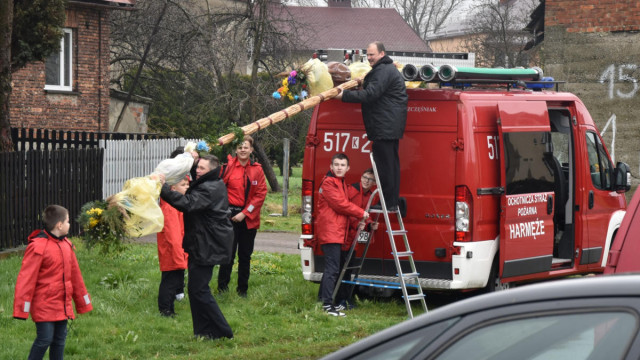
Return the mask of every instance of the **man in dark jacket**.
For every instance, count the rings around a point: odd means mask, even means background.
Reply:
[[[384,45],[380,42],[373,42],[367,46],[367,59],[372,67],[363,80],[362,89],[356,90],[345,90],[336,97],[344,102],[361,103],[363,120],[368,139],[373,142],[372,149],[373,155],[379,174],[381,187],[387,208],[391,210],[397,207],[398,203],[400,183],[400,167],[398,151],[399,141],[403,135],[406,123],[408,98],[404,80],[392,60],[385,53]]]
[[[178,210],[184,213],[184,222],[185,234],[183,242],[183,247],[188,254],[188,291],[195,337],[214,339],[222,337],[233,338],[233,332],[212,295],[209,287],[214,265],[230,263],[233,238],[233,228],[228,216],[229,212],[226,187],[219,177],[219,161],[214,155],[206,155],[199,159],[196,169],[196,178],[191,184],[185,195],[172,191],[167,184],[163,185],[160,197]]]

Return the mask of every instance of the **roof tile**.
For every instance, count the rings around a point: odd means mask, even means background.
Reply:
[[[321,49],[363,49],[373,41],[380,41],[384,44],[387,51],[431,52],[430,48],[405,21],[395,9],[365,8],[313,7],[298,7],[288,6],[287,10],[298,23],[304,24],[308,29],[303,32],[309,35],[304,39],[310,50]]]

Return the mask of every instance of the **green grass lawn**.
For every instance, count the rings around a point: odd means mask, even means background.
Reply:
[[[282,192],[275,193],[269,192],[261,211],[261,227],[259,231],[275,231],[300,232],[301,226],[301,217],[300,213],[301,207],[301,178],[302,168],[298,167],[293,167],[290,175],[288,197],[288,216],[272,216],[271,214],[283,214],[283,196]],[[282,177],[278,175],[278,182],[282,187]],[[279,174],[279,169],[274,167],[275,174]]]
[[[78,239],[73,239],[86,284],[93,300],[94,308],[92,312],[78,316],[71,324],[65,351],[66,359],[213,359],[226,358],[247,359],[315,359],[406,319],[405,305],[399,300],[357,299],[357,309],[349,311],[346,318],[329,317],[322,312],[320,303],[316,301],[318,285],[305,281],[301,274],[299,256],[255,252],[253,260],[248,299],[240,298],[232,291],[221,295],[213,294],[236,335],[233,340],[202,341],[194,338],[188,300],[176,303],[176,318],[160,317],[157,307],[157,294],[160,277],[156,247],[152,244],[132,244],[120,255],[105,256],[94,250],[89,252]],[[35,326],[31,319],[24,321],[12,319],[14,286],[21,262],[20,255],[0,260],[0,327],[2,331],[2,359],[26,358],[35,335]],[[216,288],[217,269],[210,286]],[[238,279],[234,270],[232,282]],[[236,288],[233,282],[229,288]]]

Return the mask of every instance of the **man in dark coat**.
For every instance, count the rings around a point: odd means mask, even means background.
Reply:
[[[214,155],[206,155],[199,159],[196,169],[196,178],[191,184],[185,195],[170,190],[169,185],[163,184],[160,197],[178,210],[184,213],[184,223],[185,233],[183,243],[183,248],[188,254],[188,291],[195,337],[214,339],[222,337],[233,338],[233,332],[212,295],[209,287],[214,265],[229,263],[231,258],[231,248],[233,240],[233,228],[228,216],[229,212],[226,187],[219,177],[219,161]]]
[[[400,187],[400,167],[398,151],[399,141],[403,136],[406,122],[408,98],[403,77],[393,63],[392,59],[386,56],[384,45],[380,42],[373,42],[367,46],[367,58],[372,68],[365,77],[361,89],[357,90],[345,90],[336,97],[344,102],[361,103],[363,120],[368,139],[373,142],[372,149],[373,155],[379,174],[381,187],[387,208],[391,210],[397,207]]]

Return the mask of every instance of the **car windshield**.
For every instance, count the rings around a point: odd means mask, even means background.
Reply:
[[[631,340],[635,336],[637,325],[637,317],[630,313],[621,311],[614,312],[579,313],[539,316],[502,322],[483,327],[470,332],[449,346],[435,359],[442,360],[468,358],[468,354],[473,354],[473,359],[509,360],[514,359],[557,360],[602,359],[622,359]]]

